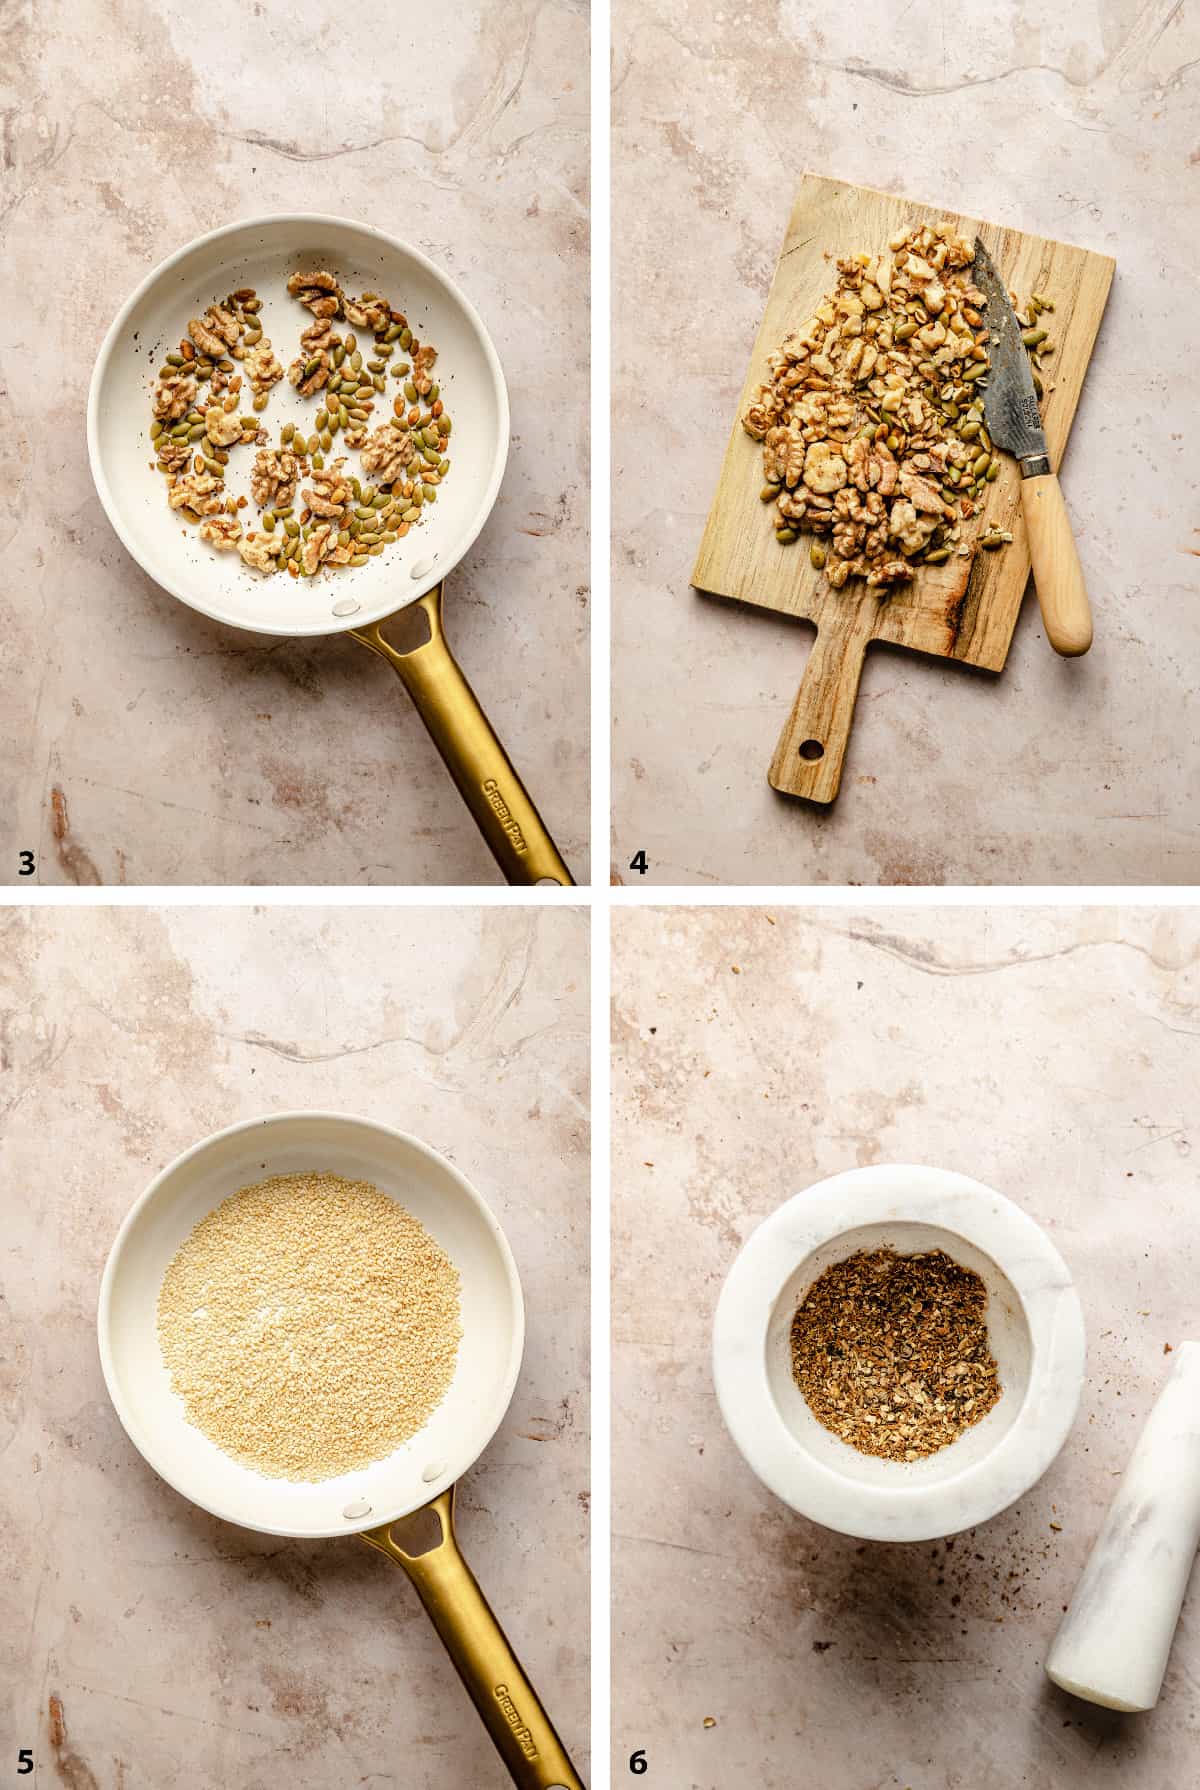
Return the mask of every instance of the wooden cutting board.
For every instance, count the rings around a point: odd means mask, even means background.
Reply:
[[[998,268],[1022,304],[1037,290],[1056,304],[1045,321],[1057,348],[1043,368],[1043,417],[1052,467],[1059,466],[1114,272],[1111,258],[835,180],[805,174],[792,212],[691,581],[701,591],[806,619],[818,630],[797,700],[770,765],[769,782],[779,791],[829,804],[837,794],[866,647],[876,639],[999,672],[1003,668],[1031,567],[1019,498],[1020,474],[1015,460],[1005,454],[984,513],[988,524],[1013,532],[1010,546],[919,570],[916,579],[889,594],[868,590],[860,579],[834,591],[809,561],[810,534],[791,546],[780,546],[759,494],[762,487],[761,445],[746,434],[739,420],[767,374],[767,359],[789,332],[801,327],[836,281],[836,258],[886,251],[890,236],[920,223],[948,222],[969,239],[981,235]]]

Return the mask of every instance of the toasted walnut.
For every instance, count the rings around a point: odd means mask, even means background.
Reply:
[[[418,394],[423,397],[428,395],[432,388],[431,373],[437,358],[437,351],[428,344],[414,344],[412,354],[412,379]]]
[[[242,427],[240,417],[236,410],[226,411],[222,405],[215,405],[208,408],[205,413],[205,426],[208,437],[216,446],[227,447],[242,439]]]
[[[940,524],[938,518],[930,515],[919,515],[912,502],[904,497],[893,504],[890,516],[889,533],[905,554],[913,555],[923,550]]]
[[[333,553],[337,545],[337,538],[331,524],[324,523],[314,527],[303,544],[301,562],[304,572],[310,575],[316,572],[322,562]]]
[[[160,373],[152,397],[153,414],[163,421],[177,421],[187,413],[196,395],[198,387],[196,378],[186,372],[165,366]]]
[[[223,508],[224,498],[224,484],[221,478],[206,472],[188,474],[175,479],[168,490],[168,503],[172,509],[190,509],[200,516],[212,516]]]
[[[343,295],[343,307],[347,320],[357,328],[368,328],[374,332],[386,329],[391,322],[390,309],[386,302],[374,294],[364,294],[361,299],[352,299],[347,295]]]
[[[224,357],[230,349],[238,345],[242,332],[242,324],[232,313],[223,307],[216,305],[209,307],[203,319],[193,318],[189,323],[189,336],[203,355],[215,360]]]
[[[916,509],[941,518],[944,512],[944,505],[939,491],[926,479],[911,469],[910,465],[905,464],[900,467],[898,478],[899,488],[904,497],[910,500]]]
[[[257,532],[252,535],[245,536],[236,543],[239,554],[247,566],[262,573],[269,574],[277,570],[278,557],[282,550],[282,540],[277,536]]]
[[[160,461],[169,471],[179,472],[186,466],[191,455],[191,445],[186,439],[176,440],[168,435],[164,435],[154,444]]]
[[[261,395],[283,378],[284,368],[265,339],[247,352],[244,364],[244,370],[255,395]]]
[[[328,319],[338,315],[341,308],[341,293],[334,276],[325,269],[308,273],[296,273],[289,279],[287,288],[290,294],[295,297],[318,318]]]
[[[828,494],[839,491],[846,483],[848,475],[846,463],[836,445],[826,442],[814,442],[808,448],[805,456],[803,478],[805,485],[815,493]]]
[[[220,551],[232,550],[238,546],[242,533],[241,524],[237,517],[226,513],[210,516],[201,524],[200,533],[203,538],[209,541]]]
[[[312,477],[312,488],[305,488],[303,492],[304,501],[315,516],[333,520],[342,520],[353,505],[353,492],[342,471],[346,464],[345,457],[340,457],[322,470],[314,470]]]
[[[385,425],[367,438],[361,449],[361,458],[364,469],[381,484],[388,484],[399,478],[414,455],[415,445],[409,432]]]
[[[302,355],[291,363],[287,371],[288,381],[304,396],[310,396],[328,384],[332,364],[330,353],[323,348],[310,355]]]
[[[260,509],[286,508],[292,504],[300,472],[299,460],[291,450],[262,448],[258,451],[251,477],[251,495]]]

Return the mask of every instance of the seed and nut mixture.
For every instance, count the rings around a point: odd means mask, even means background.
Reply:
[[[985,425],[982,393],[989,368],[985,299],[970,277],[974,245],[945,226],[920,226],[890,238],[888,256],[863,254],[837,261],[838,283],[811,318],[768,358],[769,377],[742,419],[746,432],[763,443],[764,503],[773,503],[776,540],[788,546],[805,530],[819,537],[810,547],[810,561],[839,589],[853,576],[885,591],[912,578],[918,565],[942,565],[954,555],[968,558],[974,549],[965,526],[980,515],[1000,468]],[[1013,540],[1010,532],[991,528],[979,536],[978,545],[991,551]],[[1045,331],[1031,348],[1045,348]]]
[[[285,371],[262,327],[261,302],[252,288],[240,289],[189,322],[187,335],[160,367],[152,395],[151,435],[158,470],[168,476],[168,503],[219,551],[235,550],[250,569],[267,574],[283,568],[293,577],[317,575],[320,569],[363,565],[420,523],[450,471],[449,447],[452,424],[432,375],[438,351],[416,337],[405,316],[377,293],[349,296],[328,269],[295,272],[287,290],[315,319],[300,335],[300,352],[285,370],[289,385],[316,406],[311,433],[284,424],[276,448],[259,419]],[[241,445],[257,449],[249,486],[260,515],[254,528],[243,527],[247,498],[229,495],[224,482],[232,451]],[[339,432],[348,449],[358,451],[366,483],[347,470],[347,456],[329,459]],[[376,402],[387,397],[388,376],[400,384],[384,423],[371,428]],[[370,330],[374,345],[364,353],[352,329]],[[342,334],[333,327],[339,318],[353,326]],[[241,411],[248,385],[251,414]]]
[[[158,1296],[157,1327],[162,1356],[188,1420],[223,1451],[267,1476],[317,1482],[380,1461],[424,1427],[452,1384],[461,1337],[460,1276],[446,1253],[414,1217],[372,1184],[316,1172],[274,1176],[234,1193],[196,1225],[167,1268]]]
[[[818,1422],[861,1453],[912,1463],[949,1445],[990,1411],[1002,1394],[996,1363],[991,1353],[986,1322],[987,1290],[980,1276],[939,1250],[902,1256],[888,1247],[854,1254],[826,1269],[807,1291],[794,1316],[791,1331],[792,1376]]]

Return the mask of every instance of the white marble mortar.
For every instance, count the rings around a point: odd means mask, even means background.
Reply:
[[[1039,1479],[1059,1452],[1075,1418],[1083,1382],[1085,1343],[1081,1307],[1065,1263],[1040,1227],[1014,1203],[979,1182],[948,1170],[904,1165],[873,1165],[828,1178],[789,1200],[754,1231],[729,1272],[714,1321],[713,1364],[718,1401],[732,1437],[751,1468],[778,1497],[815,1522],[862,1539],[911,1542],[951,1535],[988,1520],[1010,1506]],[[887,1245],[903,1253],[939,1248],[980,1275],[988,1290],[988,1328],[1003,1393],[989,1414],[949,1446],[914,1463],[863,1455],[818,1424],[792,1377],[789,1340],[793,1313],[808,1287],[830,1264],[855,1252]]]

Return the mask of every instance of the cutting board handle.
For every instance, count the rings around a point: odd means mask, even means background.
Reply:
[[[859,596],[844,591],[845,602],[819,626],[792,713],[781,735],[767,777],[775,790],[820,803],[832,803],[838,792],[866,648],[874,634],[881,600],[876,592],[864,589]]]

